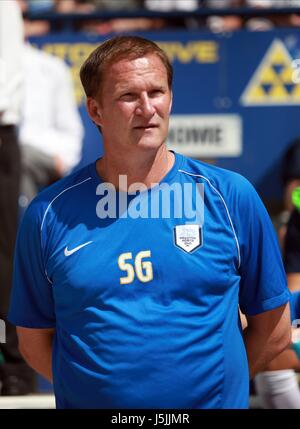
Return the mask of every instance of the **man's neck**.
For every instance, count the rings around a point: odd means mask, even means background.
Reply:
[[[103,157],[96,163],[97,172],[103,181],[111,183],[118,189],[120,184],[119,176],[124,175],[126,176],[127,187],[135,183],[141,183],[148,188],[161,181],[174,165],[175,157],[172,152],[168,151],[164,143],[157,151],[143,151],[135,152],[134,155],[128,154],[123,157],[118,154],[105,153]],[[123,191],[127,191],[127,189],[119,189]]]

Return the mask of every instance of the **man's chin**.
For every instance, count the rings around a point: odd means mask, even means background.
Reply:
[[[136,145],[141,148],[150,149],[152,149],[159,148],[166,139],[160,134],[162,133],[157,133],[157,130],[153,130],[150,132],[146,132],[140,135],[136,140]]]
[[[138,140],[137,145],[138,148],[147,150],[151,150],[158,149],[163,143],[163,142],[160,138],[159,140],[151,138],[142,137],[142,138]]]

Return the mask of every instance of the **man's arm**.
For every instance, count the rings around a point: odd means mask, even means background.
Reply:
[[[298,272],[294,272],[296,273],[291,273],[287,274],[288,287],[292,292],[300,290],[300,273]],[[300,266],[299,269],[300,271]],[[299,262],[300,264],[300,261]]]
[[[285,350],[268,364],[265,369],[265,371],[272,371],[288,369],[293,369],[298,372],[300,372],[300,361],[295,352],[292,348],[290,348]],[[291,273],[287,275],[288,285],[289,289],[293,292],[300,291],[300,273],[298,272],[296,273]],[[297,295],[293,294],[290,301],[291,309],[291,315],[292,319],[296,319],[300,317],[299,308],[300,303],[297,298],[293,300]]]
[[[269,311],[253,316],[246,316],[248,325],[243,331],[245,344],[247,350],[250,378],[252,378],[259,372],[264,370],[268,363],[283,351],[289,345],[291,340],[290,317],[289,303],[284,305]]]
[[[269,363],[265,369],[267,371],[273,371],[289,369],[293,369],[298,372],[300,371],[300,361],[297,356],[293,349],[286,349],[274,359]]]
[[[47,379],[52,383],[52,344],[55,329],[36,329],[20,327],[17,327],[17,331],[19,343],[19,349],[26,362],[36,371]]]

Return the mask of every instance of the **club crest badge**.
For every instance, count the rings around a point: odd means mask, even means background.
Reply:
[[[202,246],[203,242],[202,233],[202,227],[199,225],[189,224],[184,225],[179,225],[175,226],[174,231],[174,239],[175,245],[183,250],[188,253],[190,253]]]

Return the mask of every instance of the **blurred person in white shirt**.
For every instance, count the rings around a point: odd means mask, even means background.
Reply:
[[[24,52],[25,87],[21,122],[19,133],[22,155],[22,172],[20,205],[25,208],[40,189],[69,173],[80,162],[83,136],[83,127],[76,103],[71,75],[68,67],[63,60],[33,47],[27,43]]]

